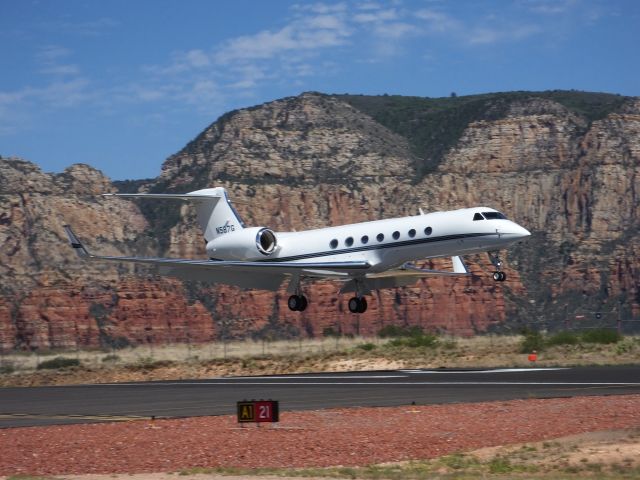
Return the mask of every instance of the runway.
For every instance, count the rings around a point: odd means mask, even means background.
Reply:
[[[618,366],[612,367],[540,368],[468,370],[410,370],[313,374],[249,377],[224,377],[200,380],[122,383],[47,387],[0,388],[0,428],[109,421],[124,421],[133,419],[235,414],[236,401],[256,399],[280,400],[280,412],[338,407],[418,405],[594,395],[640,394],[640,366]]]

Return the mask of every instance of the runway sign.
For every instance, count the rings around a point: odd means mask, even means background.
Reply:
[[[278,401],[268,400],[252,400],[250,401],[245,401],[237,402],[237,418],[239,423],[249,423],[253,422],[257,423],[266,422],[279,422],[279,408]]]

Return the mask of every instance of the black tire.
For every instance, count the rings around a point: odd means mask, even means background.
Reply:
[[[360,305],[360,301],[358,297],[352,297],[348,302],[348,307],[350,312],[353,313],[359,313]]]
[[[503,282],[507,279],[507,276],[505,272],[499,272],[501,273],[501,277],[500,281]]]
[[[501,272],[497,271],[493,273],[493,280],[497,282],[500,282],[502,277]]]
[[[291,295],[288,300],[288,306],[291,311],[298,311],[300,308],[302,303],[300,297],[296,295]]]
[[[360,300],[360,305],[358,311],[358,313],[362,313],[366,312],[368,304],[367,306],[367,303],[366,298],[362,297],[358,300]]]
[[[307,308],[308,304],[307,298],[303,295],[300,295],[299,300],[300,298],[300,305],[298,309],[298,311],[303,311]]]

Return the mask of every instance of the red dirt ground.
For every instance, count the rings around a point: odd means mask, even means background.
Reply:
[[[18,428],[0,430],[0,475],[30,474],[35,475],[58,474],[167,472],[189,467],[213,467],[217,466],[264,467],[352,466],[413,459],[424,459],[482,447],[542,440],[591,431],[640,427],[640,395],[626,395],[551,399],[540,399],[485,403],[377,408],[360,408],[281,413],[281,422],[277,426],[239,427],[234,417],[228,416],[117,423]]]

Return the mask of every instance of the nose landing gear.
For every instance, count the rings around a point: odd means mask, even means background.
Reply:
[[[502,266],[502,261],[499,257],[499,252],[487,252],[490,260],[493,265],[497,270],[493,273],[493,280],[497,282],[503,282],[507,279],[506,273],[501,270]]]
[[[367,302],[365,297],[360,297],[356,296],[351,298],[348,303],[348,308],[351,313],[364,313],[367,309]]]
[[[500,271],[497,271],[493,273],[493,277],[494,281],[498,282],[502,282],[506,280],[506,275],[504,272]]]

